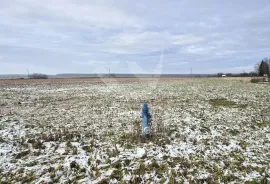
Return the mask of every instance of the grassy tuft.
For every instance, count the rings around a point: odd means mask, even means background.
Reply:
[[[266,127],[270,126],[270,122],[263,122],[256,124],[260,127]]]
[[[210,99],[209,102],[212,106],[217,108],[218,107],[224,107],[239,108],[245,108],[248,106],[245,104],[237,104],[236,102],[230,101],[224,98],[218,98],[216,99]]]
[[[113,171],[110,177],[110,179],[117,179],[115,180],[119,181],[123,178],[122,173],[123,172],[119,169],[117,169]]]
[[[109,184],[109,182],[107,178],[104,178],[97,183],[98,184]]]
[[[231,135],[232,134],[233,136],[237,136],[240,132],[238,130],[234,129],[229,131]]]
[[[15,156],[15,159],[19,159],[29,154],[31,152],[28,150],[24,151],[23,151],[19,153]]]

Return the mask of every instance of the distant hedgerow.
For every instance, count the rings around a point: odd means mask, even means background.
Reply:
[[[35,73],[31,75],[29,75],[30,80],[31,79],[48,79],[48,75],[39,73]]]

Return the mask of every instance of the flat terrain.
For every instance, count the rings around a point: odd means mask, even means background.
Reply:
[[[148,78],[149,79],[129,78],[107,79],[101,78],[83,79],[16,80],[0,80],[0,183],[14,183],[18,182],[37,183],[201,183],[265,183],[270,182],[270,86],[250,83],[248,78]],[[148,140],[140,139],[141,129],[140,107],[147,101],[152,117],[152,137]]]
[[[162,82],[167,81],[165,82],[171,81],[178,80],[186,80],[189,78],[51,78],[49,79],[0,79],[0,85],[18,85],[37,84],[72,84],[77,83],[75,84],[82,83],[90,83],[88,82],[95,83],[104,83],[121,82],[119,83],[128,82],[146,82],[157,81]]]

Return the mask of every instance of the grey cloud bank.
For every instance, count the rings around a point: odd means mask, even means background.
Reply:
[[[194,73],[240,72],[244,71],[248,72],[253,70],[255,63],[270,55],[270,1],[233,1],[229,2],[221,1],[135,1],[77,1],[73,0],[65,1],[46,1],[22,0],[0,1],[0,74],[26,73],[27,68],[32,72],[40,72],[49,74],[64,73],[85,73],[104,72],[110,70],[115,73],[134,73],[138,72],[151,73],[159,72],[164,73],[188,73],[192,67]],[[160,66],[161,50],[163,50],[163,59],[162,66]]]

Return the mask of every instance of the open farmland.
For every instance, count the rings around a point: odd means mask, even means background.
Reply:
[[[0,183],[32,182],[37,183],[162,183],[200,183],[205,181],[209,183],[242,183],[246,182],[255,183],[270,183],[270,85],[251,84],[246,80],[226,80],[218,78],[204,79],[192,79],[77,79],[39,80],[4,80],[0,82]],[[141,105],[147,101],[152,117],[152,137],[146,141],[140,139],[141,129]]]

